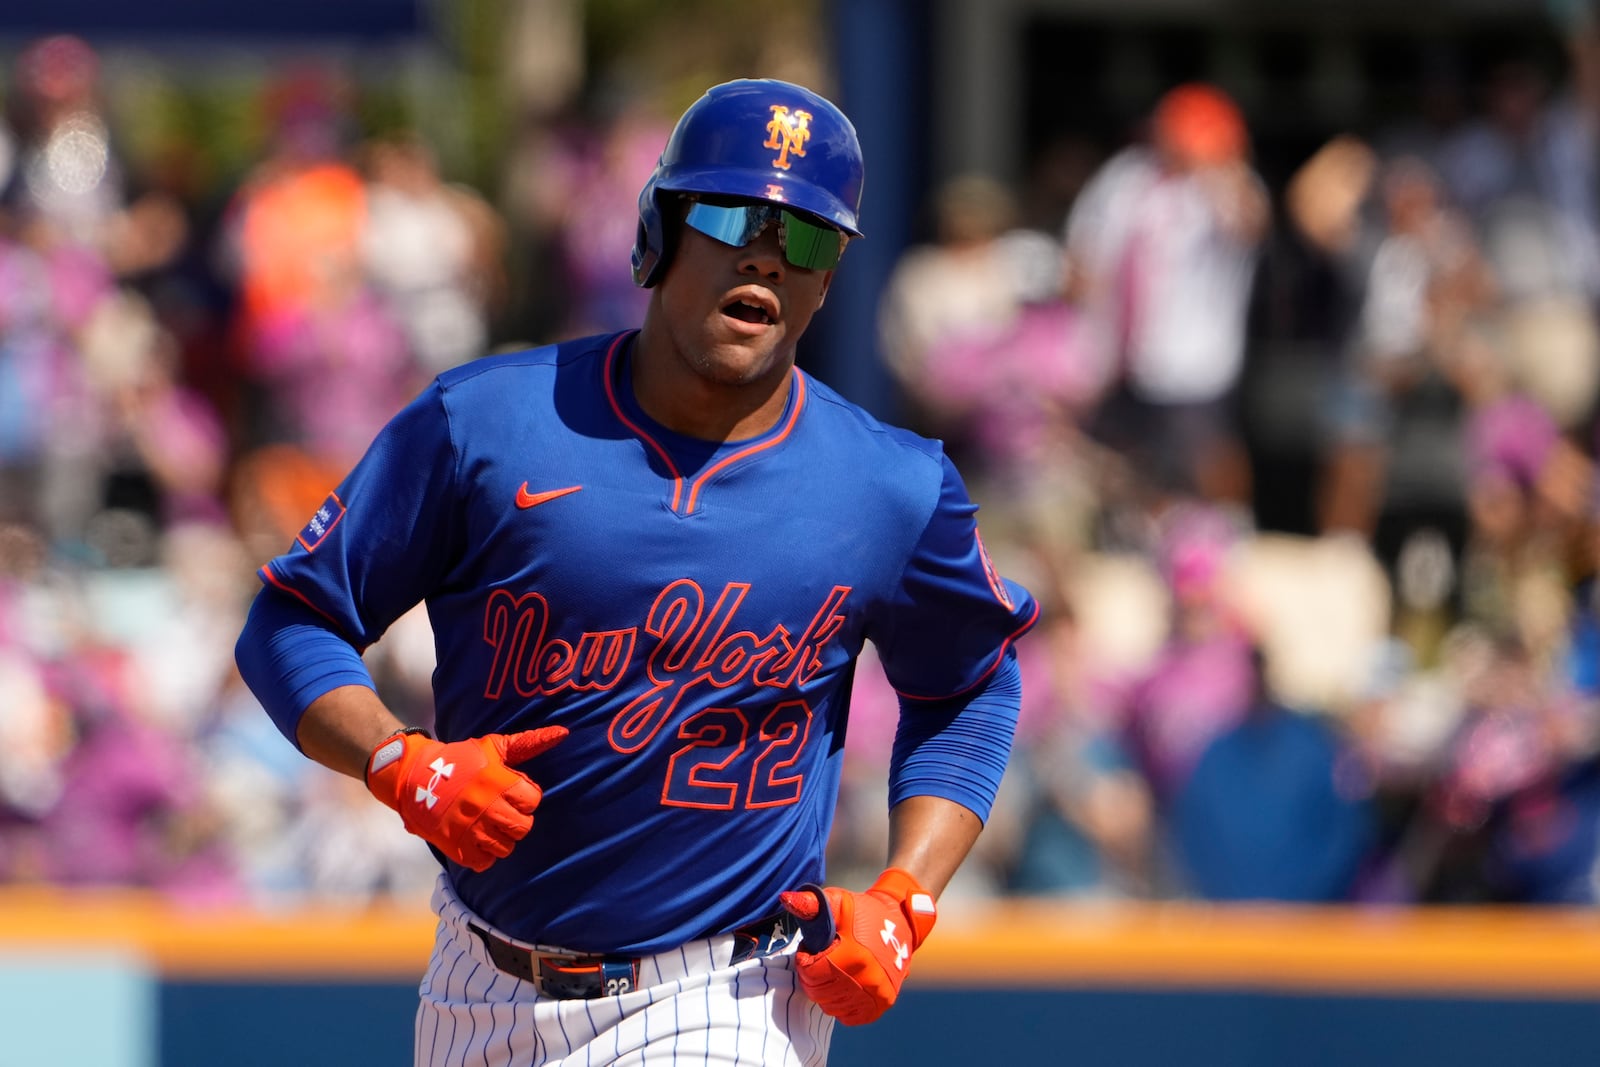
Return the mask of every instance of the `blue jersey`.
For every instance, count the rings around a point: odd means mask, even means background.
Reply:
[[[823,877],[822,855],[833,817],[854,663],[868,638],[912,711],[982,687],[1038,613],[1027,591],[997,574],[978,540],[974,505],[938,443],[883,424],[796,368],[784,415],[761,437],[719,445],[678,436],[644,415],[627,388],[631,332],[484,358],[445,373],[393,419],[287,552],[262,568],[263,581],[323,614],[352,645],[365,647],[414,604],[425,601],[437,647],[435,734],[445,741],[560,723],[571,735],[523,767],[545,791],[530,835],[484,873],[446,864],[460,899],[513,937],[588,951],[656,952],[772,914],[779,892]]]

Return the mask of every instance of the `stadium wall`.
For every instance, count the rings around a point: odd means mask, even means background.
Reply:
[[[916,963],[916,974],[901,1004],[876,1026],[837,1031],[832,1067],[982,1063],[1218,1067],[1562,1065],[1600,1063],[1600,927],[1591,911],[1444,909],[1381,911],[1167,906],[1112,907],[1009,903],[952,907]],[[415,986],[431,947],[432,917],[413,909],[239,911],[177,906],[123,893],[83,897],[0,893],[0,1066],[208,1067],[295,1064],[310,1067],[409,1063]]]

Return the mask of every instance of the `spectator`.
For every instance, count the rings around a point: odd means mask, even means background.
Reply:
[[[1006,185],[983,175],[962,175],[943,184],[934,198],[935,240],[908,249],[894,267],[879,304],[878,327],[889,367],[918,425],[964,455],[974,496],[986,509],[989,544],[1012,567],[1036,574],[1039,586],[1060,582],[1074,554],[1087,544],[1098,499],[1097,467],[1111,459],[1092,447],[1081,429],[1104,389],[1106,369],[1095,362],[1101,352],[1086,340],[1083,320],[1064,298],[1062,249],[1050,234],[1018,226],[1015,199]]]
[[[1512,51],[1503,52],[1483,83],[1483,111],[1442,143],[1437,163],[1451,196],[1476,226],[1495,270],[1511,299],[1576,295],[1591,305],[1600,297],[1600,158],[1597,154],[1596,124],[1600,117],[1600,31],[1589,4],[1560,5],[1567,14],[1557,26],[1566,44],[1569,80],[1557,92],[1544,65],[1530,55]]]
[[[140,713],[137,675],[130,656],[114,647],[76,649],[70,672],[52,673],[54,695],[73,710],[73,743],[59,763],[60,787],[53,804],[40,816],[41,872],[46,881],[64,885],[144,887],[190,898],[231,897],[236,890],[231,863],[218,838],[219,825],[203,793],[195,753],[182,734],[166,730]]]
[[[223,518],[220,498],[227,459],[225,429],[210,401],[178,380],[178,354],[173,337],[161,328],[147,302],[121,289],[116,295],[103,301],[79,335],[81,355],[106,433],[102,445],[106,507],[137,511],[142,520],[158,528],[189,522],[217,522]]]
[[[1487,321],[1499,301],[1496,283],[1466,221],[1448,206],[1436,175],[1423,160],[1408,158],[1388,162],[1379,180],[1383,230],[1369,265],[1355,357],[1380,403],[1378,448],[1366,454],[1372,466],[1359,480],[1370,491],[1353,526],[1372,538],[1375,551],[1395,582],[1401,625],[1424,627],[1411,637],[1427,645],[1460,609],[1460,569],[1468,535],[1464,435],[1472,404],[1498,358],[1490,348]]]
[[[1580,890],[1573,866],[1595,842],[1581,838],[1594,817],[1587,765],[1596,756],[1596,724],[1593,702],[1577,701],[1559,679],[1539,670],[1523,644],[1513,636],[1480,635],[1458,666],[1465,710],[1450,741],[1442,768],[1428,787],[1400,855],[1423,902],[1476,903],[1571,899]]]
[[[1044,632],[1035,636],[1034,655],[1047,659],[1042,669],[1024,682],[1037,690],[1038,714],[1031,718],[1016,757],[1016,773],[1027,799],[1006,889],[1012,894],[1092,898],[1143,898],[1157,895],[1154,840],[1155,814],[1149,785],[1119,734],[1105,699],[1106,682],[1076,619],[1063,611],[1045,622]]]
[[[1573,562],[1588,532],[1589,496],[1594,480],[1593,461],[1558,429],[1548,411],[1524,394],[1509,390],[1478,402],[1467,426],[1468,498],[1472,523],[1465,575],[1465,612],[1477,623],[1518,635],[1542,669],[1557,670],[1569,642],[1575,578]]]
[[[379,299],[365,271],[362,248],[368,217],[365,183],[343,154],[346,134],[341,85],[313,74],[297,73],[274,86],[267,101],[274,124],[272,148],[238,192],[233,207],[232,251],[237,258],[241,296],[237,326],[246,375],[254,390],[246,424],[239,436],[249,445],[283,442],[300,445],[338,467],[353,462],[375,431],[419,388],[420,379],[402,330]]]
[[[1348,475],[1374,466],[1366,457],[1376,446],[1375,399],[1372,388],[1349,359],[1365,289],[1361,261],[1369,235],[1363,220],[1379,165],[1376,153],[1363,140],[1343,133],[1329,139],[1292,172],[1284,190],[1282,217],[1269,236],[1253,297],[1251,355],[1245,371],[1246,429],[1251,449],[1253,511],[1259,530],[1309,535],[1349,528],[1368,504],[1370,490]]]
[[[1511,797],[1490,821],[1489,862],[1501,899],[1517,903],[1565,907],[1592,907],[1600,902],[1597,873],[1600,869],[1600,763],[1591,754]]]
[[[432,150],[414,135],[370,142],[366,150],[367,216],[362,236],[364,267],[388,313],[400,323],[420,372],[432,375],[481,354],[486,349],[491,302],[501,295],[501,237],[490,207],[474,192],[443,180]]]
[[[1173,508],[1164,518],[1158,549],[1158,564],[1170,597],[1169,634],[1153,662],[1131,686],[1123,709],[1127,743],[1150,786],[1159,814],[1165,818],[1196,763],[1211,741],[1241,721],[1256,695],[1252,644],[1225,584],[1226,564],[1239,536],[1230,519],[1211,505],[1193,504]]]
[[[1193,893],[1210,900],[1271,900],[1304,903],[1335,903],[1353,899],[1374,838],[1368,799],[1370,786],[1343,742],[1315,715],[1290,709],[1273,699],[1262,686],[1250,699],[1247,715],[1209,743],[1173,803],[1172,826],[1182,867]]]
[[[654,166],[670,128],[650,101],[622,96],[596,109],[599,113],[557,128],[546,140],[537,140],[513,177],[535,232],[550,245],[553,275],[540,281],[545,301],[557,305],[544,334],[565,337],[629,327],[644,310],[644,291],[634,284],[627,266],[635,237],[638,191]]]
[[[1094,324],[1094,333],[1106,346],[1105,364],[1115,368],[1116,389],[1099,412],[1097,431],[1111,448],[1133,458],[1136,472],[1163,493],[1190,494],[1248,509],[1251,477],[1234,406],[1245,354],[1247,312],[1258,250],[1271,222],[1266,187],[1249,162],[1250,134],[1238,106],[1216,86],[1186,83],[1163,95],[1151,116],[1149,142],[1128,146],[1110,158],[1093,176],[1073,206],[1065,231],[1072,292]]]
[[[879,305],[879,332],[888,366],[925,430],[976,450],[976,459],[991,466],[1027,445],[1015,436],[1040,433],[1037,416],[1026,408],[1006,407],[1003,401],[1020,399],[1017,378],[1027,380],[1040,404],[1084,402],[1097,390],[1095,370],[1074,359],[1070,322],[1056,315],[1054,332],[1024,345],[1025,318],[1031,308],[1058,308],[1062,289],[1062,252],[1046,234],[1016,227],[1017,208],[1011,191],[998,180],[973,173],[944,182],[933,199],[934,241],[907,249],[895,266]]]
[[[0,494],[0,513],[37,525],[54,545],[83,546],[89,522],[104,505],[104,461],[109,436],[106,415],[107,397],[97,384],[96,369],[85,360],[82,345],[97,315],[105,313],[116,297],[115,280],[104,258],[91,246],[67,240],[51,225],[24,226],[15,241],[0,237],[0,386],[0,475],[8,491]]]
[[[18,59],[14,74],[14,91],[8,98],[11,129],[16,137],[15,164],[10,168],[0,167],[0,177],[9,168],[11,181],[3,190],[3,201],[23,224],[48,228],[54,239],[97,249],[106,238],[110,220],[124,205],[123,168],[100,99],[100,57],[85,40],[67,33],[44,37],[30,44]]]

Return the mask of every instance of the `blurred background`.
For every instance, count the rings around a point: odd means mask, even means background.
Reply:
[[[854,117],[868,158],[864,230],[801,350],[801,366],[881,416],[943,439],[969,479],[990,553],[1043,602],[1043,622],[1021,646],[1027,700],[1011,770],[984,838],[948,894],[981,919],[883,1025],[838,1038],[835,1062],[951,1062],[914,1045],[1073,1063],[1594,1063],[1600,956],[1592,925],[1600,886],[1600,331],[1600,10],[1587,0],[1349,0],[1292,6],[1237,0],[798,0],[777,7],[724,0],[280,0],[253,8],[185,0],[0,3],[0,950],[0,1023],[21,1037],[0,1065],[405,1062],[434,861],[361,787],[306,762],[281,737],[235,675],[231,651],[264,561],[284,549],[381,424],[439,371],[494,351],[637,325],[646,300],[628,276],[637,196],[676,115],[715,81],[769,75],[812,85]],[[829,876],[865,884],[883,861],[885,768],[896,706],[870,655],[860,676]],[[420,724],[430,719],[431,635],[413,612],[367,654],[388,701]],[[1082,1038],[1070,1054],[1016,1048],[1018,1004],[1070,1022]],[[1013,975],[984,950],[998,930],[1031,963]],[[104,1009],[106,1042],[73,1023],[85,998]],[[311,1018],[325,1028],[316,1042],[282,1021]],[[1306,1033],[1328,1039],[1326,1058],[1305,1059]]]

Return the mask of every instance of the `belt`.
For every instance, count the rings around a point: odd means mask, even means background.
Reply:
[[[638,988],[641,958],[606,954],[583,954],[529,947],[506,940],[474,923],[467,923],[470,930],[480,940],[498,970],[535,985],[542,995],[558,999],[591,999],[628,993]],[[786,912],[747,925],[731,932],[735,940],[730,965],[773,954],[792,941],[799,933],[799,920]]]

